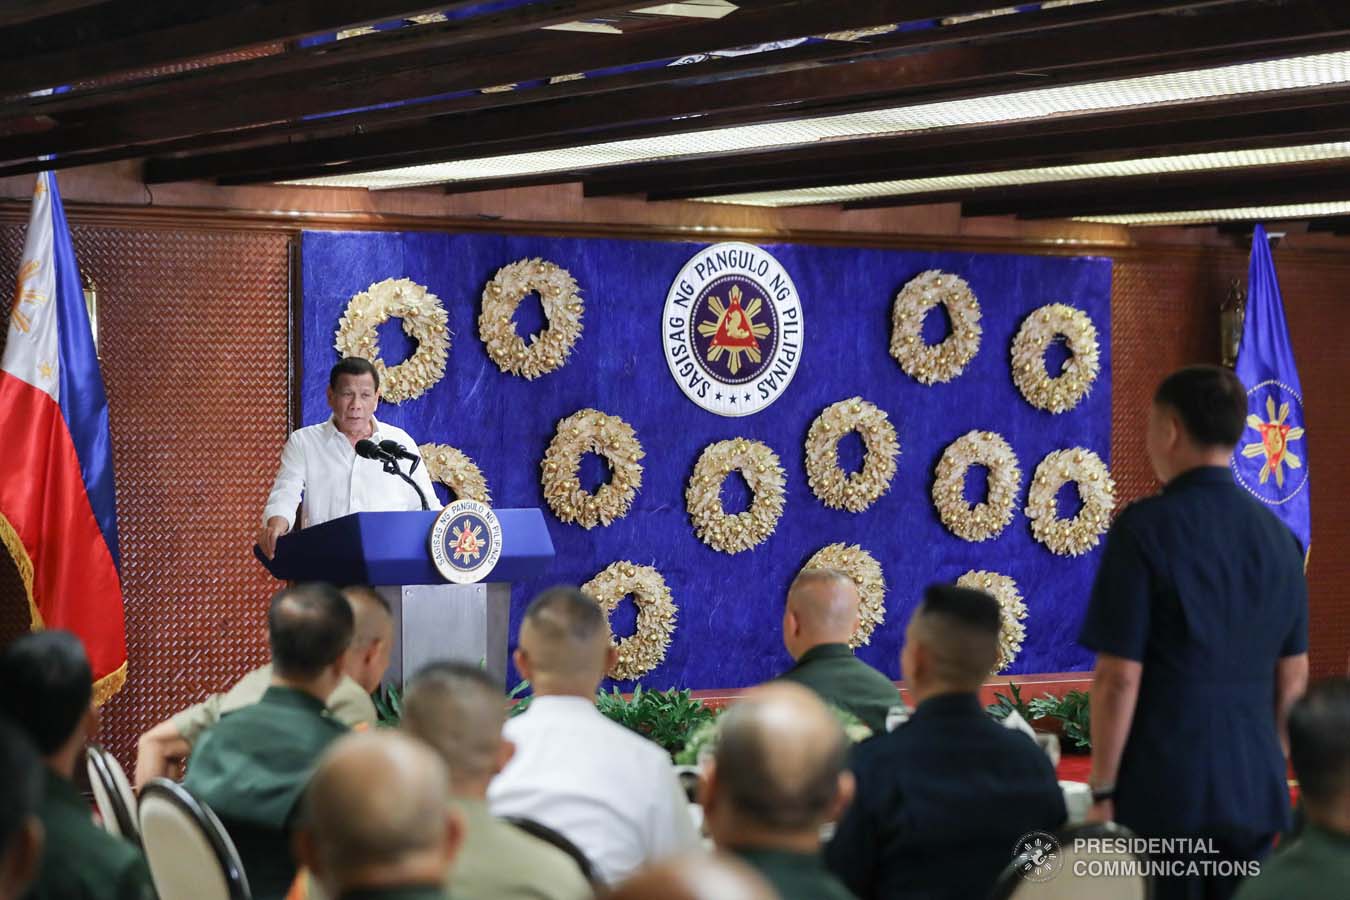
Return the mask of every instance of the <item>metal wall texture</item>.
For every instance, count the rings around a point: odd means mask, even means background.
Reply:
[[[99,284],[103,370],[111,403],[130,665],[127,687],[104,708],[103,740],[129,768],[134,762],[135,738],[143,729],[234,679],[266,658],[264,602],[275,585],[250,556],[251,540],[288,426],[288,233],[258,229],[145,227],[128,211],[126,228],[75,226],[75,244],[83,271]],[[1350,254],[1275,251],[1305,393],[1313,490],[1314,536],[1310,568],[1313,676],[1346,672],[1350,648],[1350,477],[1337,462],[1337,447],[1350,445],[1350,394],[1340,386],[1350,361]],[[1175,249],[1155,252],[1133,249],[1113,254],[1113,466],[1123,503],[1157,490],[1142,447],[1151,391],[1166,373],[1186,363],[1217,360],[1217,310],[1230,278],[1245,275],[1245,256],[1236,250]],[[27,628],[26,606],[13,566],[0,559],[0,643]],[[24,226],[0,223],[0,284],[12,283]],[[9,296],[1,296],[0,316],[7,315]]]

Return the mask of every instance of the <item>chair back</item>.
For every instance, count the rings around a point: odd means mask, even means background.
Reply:
[[[576,862],[587,882],[591,884],[599,883],[593,866],[584,852],[566,837],[552,828],[533,820],[520,817],[504,817],[505,821],[534,837],[547,843],[561,850]]]
[[[1087,823],[1062,830],[1054,838],[1058,841],[1057,858],[1050,867],[1054,871],[1036,870],[1036,864],[1047,857],[1045,851],[1039,849],[1021,853],[1002,873],[990,895],[990,900],[1151,900],[1153,893],[1152,879],[1127,865],[1125,873],[1120,872],[1121,864],[1144,863],[1146,859],[1124,847],[1083,842],[1079,839],[1129,839],[1135,836],[1129,829],[1114,823]]]
[[[105,829],[109,832],[139,845],[140,837],[137,822],[137,801],[124,770],[115,758],[97,743],[88,745],[86,752],[86,768],[98,810]]]
[[[139,808],[142,842],[159,900],[252,900],[246,876],[233,842],[213,812],[178,784],[162,777],[150,781],[142,790]]]

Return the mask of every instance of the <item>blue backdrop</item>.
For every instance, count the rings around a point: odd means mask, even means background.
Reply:
[[[641,681],[650,688],[747,686],[778,674],[790,664],[779,635],[783,597],[790,579],[815,550],[836,540],[860,544],[882,562],[888,588],[886,620],[859,655],[891,677],[898,677],[898,653],[906,621],[925,585],[980,567],[1008,574],[1018,582],[1028,606],[1027,639],[1011,673],[1083,670],[1093,657],[1075,642],[1100,550],[1074,560],[1054,555],[1033,539],[1022,509],[1033,468],[1051,450],[1082,445],[1110,461],[1110,261],[1105,259],[874,250],[781,244],[764,246],[782,262],[800,290],[806,343],[795,379],[776,403],[754,416],[727,419],[704,411],[682,395],[663,358],[660,324],[666,291],[683,264],[706,244],[471,234],[306,232],[302,238],[302,424],[318,423],[329,415],[324,394],[338,319],[352,295],[385,278],[409,277],[439,296],[448,313],[452,341],[445,378],[427,394],[401,405],[383,404],[376,416],[408,430],[418,442],[448,443],[468,453],[485,473],[496,507],[543,507],[558,554],[547,578],[514,586],[511,634],[528,599],[548,583],[581,583],[618,558],[655,566],[666,576],[680,613],[665,662]],[[476,326],[482,290],[501,265],[536,255],[568,269],[578,281],[585,302],[584,331],[566,367],[532,382],[501,372],[485,353]],[[557,521],[542,499],[538,467],[558,420],[586,406],[627,419],[645,448],[643,486],[625,519],[590,530]],[[787,503],[775,534],[755,550],[731,556],[713,550],[694,537],[683,495],[694,461],[707,443],[738,436],[764,441],[777,452],[787,472]],[[902,449],[891,491],[861,515],[828,509],[811,493],[805,473],[803,443],[811,422],[827,404],[859,394],[889,413]],[[888,353],[892,301],[906,281],[932,267],[963,276],[981,302],[984,333],[979,354],[956,381],[927,388],[906,375]],[[945,446],[972,428],[1001,432],[1015,449],[1024,474],[1017,515],[999,538],[978,544],[959,540],[940,524],[930,498],[934,467]],[[1086,400],[1068,414],[1052,415],[1029,406],[1010,380],[1010,341],[1029,311],[1050,302],[1066,302],[1088,312],[1100,333],[1102,372]],[[380,329],[382,356],[392,366],[412,349],[393,320]],[[543,324],[533,298],[517,313],[517,331],[528,336]],[[745,489],[732,477],[723,493],[729,511],[745,508]],[[840,446],[843,465],[857,469],[862,455],[855,435]],[[632,632],[633,604],[624,602],[612,618],[617,633]],[[593,488],[603,477],[604,463],[587,456],[582,481]],[[946,325],[936,313],[926,322],[925,337],[940,340]],[[984,496],[980,470],[967,481],[972,502]],[[1062,510],[1071,515],[1077,504],[1071,485],[1061,496]]]

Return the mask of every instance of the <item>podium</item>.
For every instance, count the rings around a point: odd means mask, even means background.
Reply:
[[[502,528],[502,552],[497,564],[479,584],[449,584],[432,562],[428,538],[439,513],[422,511],[355,513],[280,537],[273,560],[266,559],[256,545],[253,553],[274,578],[291,581],[325,581],[341,586],[367,583],[389,601],[396,626],[387,681],[400,685],[429,662],[448,659],[473,664],[484,664],[488,673],[505,686],[511,582],[544,574],[554,557],[554,548],[541,511],[537,509],[494,509]]]

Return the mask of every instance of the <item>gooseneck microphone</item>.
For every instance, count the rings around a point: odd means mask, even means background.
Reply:
[[[412,487],[419,497],[423,511],[430,510],[426,496],[420,487],[408,474],[400,470],[397,456],[402,455],[406,458],[418,459],[395,441],[383,441],[378,445],[367,438],[357,442],[354,447],[356,454],[364,458],[381,462],[384,471],[388,474],[396,475]],[[397,454],[385,446],[389,445],[401,452]]]
[[[379,449],[393,457],[411,461],[409,472],[414,473],[421,460],[419,455],[410,451],[401,444],[393,440],[386,439],[379,442]]]
[[[354,447],[356,454],[361,457],[386,463],[390,462],[394,460],[394,456],[371,440],[364,439],[357,442]]]

